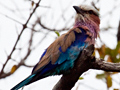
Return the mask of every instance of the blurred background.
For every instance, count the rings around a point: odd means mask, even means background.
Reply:
[[[98,9],[100,14],[101,23],[100,26],[100,30],[98,38],[96,40],[96,46],[95,44],[96,49],[94,53],[94,55],[98,58],[103,58],[105,61],[110,62],[116,63],[120,62],[120,6],[120,0],[41,0],[39,4],[37,4],[39,0],[1,0],[0,3],[0,90],[8,90],[21,81],[31,74],[32,69],[34,65],[38,62],[40,57],[46,48],[59,36],[66,32],[71,28],[72,28],[74,24],[74,20],[76,12],[73,8],[74,5],[79,5],[83,4],[92,5]],[[120,74],[117,72],[105,72],[101,70],[88,70],[88,71],[84,73],[75,85],[73,89],[71,90],[120,90]],[[40,80],[25,87],[23,90],[52,90],[53,86],[57,83],[61,76],[53,76]]]

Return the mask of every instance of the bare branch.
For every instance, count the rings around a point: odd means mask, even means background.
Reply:
[[[95,69],[107,71],[112,72],[120,72],[120,63],[113,63],[107,62],[102,59],[96,59],[95,62],[93,62],[91,66],[92,66],[91,69]]]
[[[22,25],[24,25],[22,23],[6,15],[2,13],[0,13],[2,15],[8,18],[9,19],[14,21]]]
[[[53,90],[71,90],[72,88],[75,84],[81,75],[86,71],[90,69],[105,70],[105,71],[116,72],[120,72],[120,63],[112,63],[106,62],[102,59],[96,59],[95,57],[91,56],[94,50],[94,48],[92,44],[91,46],[90,46],[84,50],[82,51],[81,55],[80,55],[75,63],[75,67],[74,65],[73,69],[71,69],[69,74],[63,74],[63,75],[56,85],[54,86]]]
[[[29,17],[26,22],[23,26],[22,30],[21,30],[20,34],[19,34],[14,46],[13,47],[12,51],[11,52],[8,56],[6,62],[4,63],[0,73],[0,78],[2,75],[3,73],[4,75],[4,69],[6,65],[9,60],[9,58],[10,60],[13,53],[14,52],[20,38],[23,32],[27,27],[27,25],[32,16],[36,10],[39,5],[39,4],[41,0],[39,0],[37,4],[36,2],[36,5]]]
[[[23,65],[27,67],[34,67],[36,65],[28,65],[24,63]]]
[[[48,6],[39,5],[39,7],[47,8],[51,8],[52,7]],[[29,0],[32,2],[30,3],[36,4],[38,3],[33,2],[35,1]]]
[[[93,7],[99,11],[99,7],[98,9],[93,1],[92,0],[91,4]]]
[[[83,50],[81,54],[77,60],[73,68],[74,69],[71,69],[69,74],[63,74],[63,75],[56,85],[54,86],[53,90],[71,90],[72,88],[75,84],[79,78],[80,75],[83,75],[81,74],[88,70],[91,66],[90,61],[91,56],[94,50],[94,46],[92,45],[87,48],[88,49]]]
[[[120,41],[120,22],[119,20],[118,30],[117,37],[117,41]]]
[[[39,23],[42,27],[42,28],[52,31],[60,31],[58,32],[68,30],[70,29],[68,28],[56,29],[52,29],[48,27],[43,24],[42,23],[40,17],[39,19]]]

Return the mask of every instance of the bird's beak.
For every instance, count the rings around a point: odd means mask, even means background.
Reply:
[[[81,8],[77,6],[73,6],[73,7],[76,11],[78,14],[82,14],[82,12]]]

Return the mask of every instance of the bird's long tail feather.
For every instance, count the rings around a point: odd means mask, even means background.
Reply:
[[[11,90],[17,90],[22,87],[28,84],[33,78],[36,74],[33,74],[31,75],[21,82],[12,88]]]

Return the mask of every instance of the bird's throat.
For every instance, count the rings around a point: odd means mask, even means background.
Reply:
[[[79,20],[81,21],[76,21],[74,27],[80,27],[84,29],[84,28],[88,28],[86,29],[91,30],[89,31],[93,33],[93,37],[96,38],[97,38],[97,37],[99,30],[99,25],[97,25],[94,21],[90,20],[84,20],[86,21]]]

